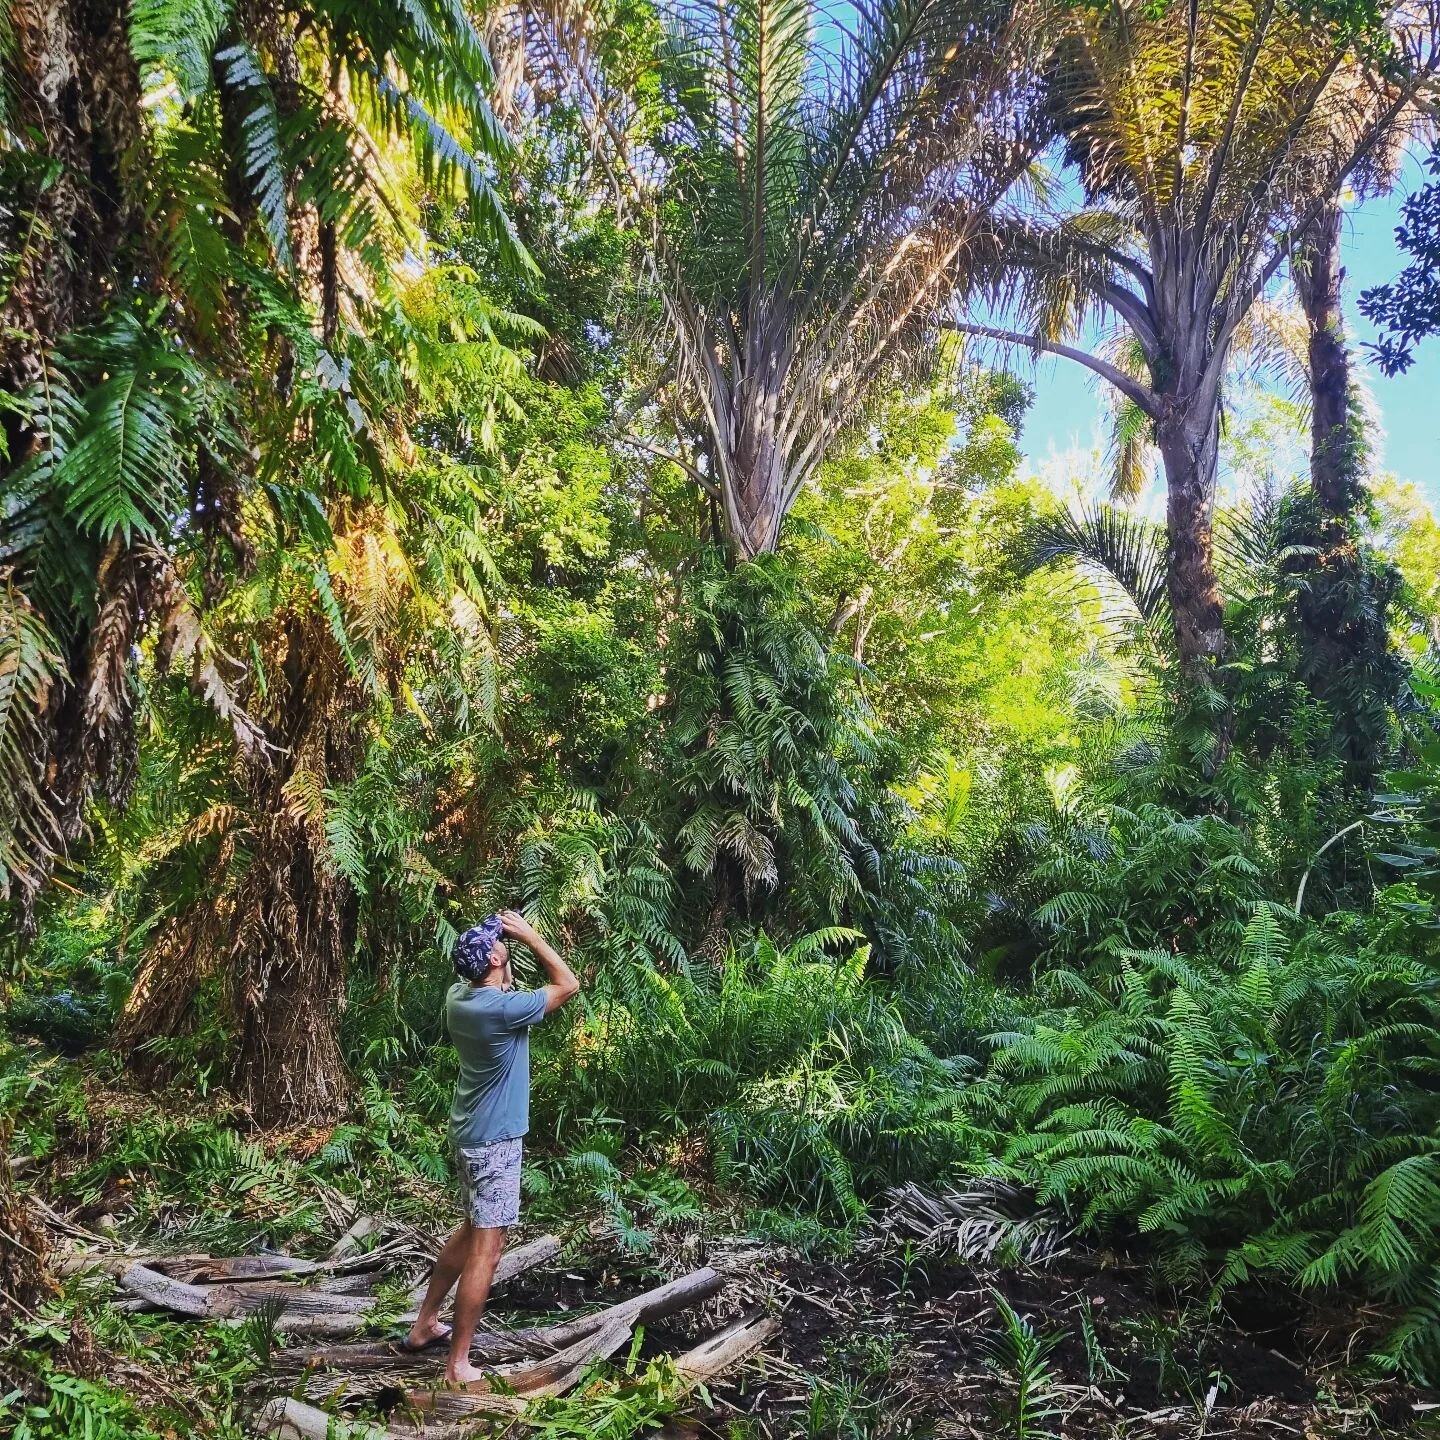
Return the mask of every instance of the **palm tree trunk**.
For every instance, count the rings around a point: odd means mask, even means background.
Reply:
[[[737,484],[732,504],[726,506],[727,512],[732,512],[730,543],[737,559],[746,562],[776,549],[783,520],[782,505],[783,468],[777,442],[773,434],[755,434],[743,429],[736,457]]]
[[[1351,388],[1349,355],[1343,334],[1341,289],[1343,274],[1339,259],[1341,213],[1338,204],[1332,203],[1314,224],[1294,268],[1295,286],[1309,326],[1308,352],[1312,408],[1311,480],[1313,492],[1323,514],[1328,518],[1348,517],[1359,495],[1357,449],[1350,416]]]
[[[43,1232],[33,1219],[25,1202],[12,1183],[8,1145],[9,1133],[8,1124],[0,1123],[0,1380],[8,1384],[20,1377],[9,1361],[18,1364],[17,1333],[21,1322],[32,1319],[50,1287],[45,1266],[46,1244]]]
[[[116,1031],[117,1046],[149,1071],[157,1070],[151,1041],[194,1032],[202,984],[208,976],[220,976],[223,1008],[235,1040],[229,1066],[236,1093],[261,1126],[322,1122],[338,1115],[350,1090],[339,1038],[347,959],[355,935],[356,905],[353,890],[330,862],[323,813],[306,798],[353,779],[362,755],[366,695],[350,674],[324,619],[318,614],[283,616],[274,631],[261,637],[262,649],[273,658],[263,713],[255,696],[249,713],[265,722],[265,745],[239,760],[237,777],[247,818],[245,851],[228,842],[217,857],[206,892],[156,938]]]
[[[1350,359],[1343,332],[1340,206],[1332,202],[1314,223],[1293,266],[1296,290],[1308,323],[1308,362],[1312,410],[1311,505],[1297,509],[1284,540],[1296,555],[1285,568],[1297,578],[1294,601],[1301,676],[1313,695],[1328,706],[1333,724],[1331,743],[1345,764],[1347,779],[1359,789],[1371,786],[1390,749],[1392,712],[1405,683],[1405,666],[1390,637],[1389,612],[1401,585],[1397,571],[1377,556],[1369,556],[1352,520],[1364,489],[1363,436],[1353,413]]]
[[[1221,659],[1224,648],[1223,610],[1213,558],[1213,508],[1218,466],[1218,417],[1206,406],[1187,405],[1166,399],[1166,409],[1156,424],[1156,438],[1163,462],[1167,485],[1167,584],[1178,652],[1185,674],[1193,681],[1206,679]]]

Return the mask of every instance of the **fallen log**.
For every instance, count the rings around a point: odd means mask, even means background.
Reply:
[[[194,1284],[232,1283],[311,1275],[321,1272],[325,1267],[316,1262],[277,1253],[222,1257],[157,1257],[147,1264],[173,1278]]]
[[[412,1391],[406,1395],[407,1406],[438,1422],[458,1420],[475,1414],[518,1413],[526,1402],[562,1394],[577,1383],[588,1366],[597,1360],[609,1358],[631,1338],[631,1328],[622,1321],[607,1324],[570,1347],[541,1362],[499,1367],[493,1376],[466,1386]]]
[[[280,1301],[283,1307],[276,1321],[277,1330],[326,1335],[352,1334],[366,1325],[375,1300],[369,1294],[349,1294],[344,1287],[305,1286],[255,1277],[242,1283],[195,1284],[132,1260],[119,1276],[119,1284],[139,1300],[156,1308],[203,1320],[232,1320],[255,1314]],[[554,1236],[544,1236],[502,1257],[493,1282],[498,1285],[559,1253],[560,1244]],[[235,1257],[264,1260],[269,1257]]]
[[[352,1296],[338,1285],[295,1290],[295,1295],[333,1296],[337,1303],[332,1306],[319,1303],[311,1305],[297,1304],[292,1311],[289,1307],[277,1322],[277,1328],[289,1333],[336,1337],[353,1334],[369,1325],[368,1313],[374,1302],[368,1295]],[[559,1242],[554,1236],[543,1236],[503,1255],[497,1266],[492,1286],[502,1285],[520,1274],[553,1258],[561,1249]],[[410,1307],[395,1318],[399,1324],[413,1321],[427,1286],[420,1284],[407,1297]]]
[[[275,1279],[287,1276],[307,1276],[321,1274],[351,1275],[364,1272],[371,1260],[377,1269],[388,1256],[379,1251],[341,1261],[314,1261],[278,1253],[223,1257],[216,1257],[205,1254],[177,1254],[134,1252],[100,1252],[83,1250],[61,1255],[55,1273],[65,1276],[88,1272],[108,1272],[118,1276],[131,1265],[139,1264],[175,1279],[192,1284],[242,1283]]]
[[[376,1290],[385,1277],[381,1271],[353,1270],[318,1281],[315,1287],[327,1293],[356,1295],[371,1294]]]
[[[496,1374],[514,1394],[487,1392],[485,1382],[477,1382],[474,1389],[416,1392],[407,1397],[414,1418],[391,1418],[392,1431],[400,1436],[423,1435],[428,1440],[450,1440],[468,1433],[468,1425],[486,1416],[522,1413],[527,1402],[565,1393],[581,1380],[587,1367],[597,1358],[608,1358],[624,1345],[631,1331],[622,1326],[613,1326],[541,1366],[503,1367]],[[742,1318],[673,1360],[684,1393],[717,1377],[750,1357],[781,1328],[775,1317],[758,1314]],[[666,1430],[652,1432],[649,1440],[659,1440]]]
[[[699,1384],[712,1379],[746,1359],[781,1328],[777,1317],[757,1314],[740,1319],[699,1345],[677,1357],[675,1361],[676,1370],[687,1384]]]
[[[81,1249],[62,1253],[55,1258],[52,1268],[56,1276],[67,1277],[84,1273],[108,1273],[118,1276],[133,1264],[143,1264],[159,1270],[166,1261],[197,1263],[210,1257],[202,1255],[181,1255],[171,1256],[119,1251],[98,1251]]]
[[[338,1295],[279,1282],[258,1282],[242,1285],[221,1284],[205,1286],[180,1281],[142,1264],[132,1264],[120,1277],[120,1285],[134,1295],[164,1308],[196,1319],[228,1319],[255,1314],[279,1301],[283,1304],[282,1321],[288,1315],[349,1315],[362,1324],[364,1313],[374,1306],[370,1297]]]
[[[571,1345],[612,1322],[621,1321],[631,1328],[667,1317],[710,1299],[722,1289],[726,1279],[712,1268],[705,1267],[615,1304],[560,1324],[509,1331],[478,1333],[470,1351],[472,1363],[492,1363],[524,1357],[548,1356]],[[394,1342],[363,1342],[293,1352],[294,1362],[309,1368],[369,1373],[356,1379],[390,1384],[434,1364],[425,1352],[411,1355]],[[323,1375],[306,1388],[308,1394],[324,1393]],[[289,1351],[280,1358],[291,1359]]]

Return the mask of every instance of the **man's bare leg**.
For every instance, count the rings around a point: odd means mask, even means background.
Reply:
[[[450,1236],[438,1253],[425,1295],[414,1322],[403,1343],[409,1349],[420,1349],[448,1335],[451,1329],[439,1320],[439,1310],[462,1272],[471,1251],[472,1224],[465,1219]]]
[[[485,1228],[471,1227],[469,1256],[460,1277],[456,1297],[450,1350],[444,1378],[452,1382],[465,1383],[484,1378],[485,1372],[471,1365],[469,1358],[471,1344],[488,1296],[497,1264],[504,1247],[507,1231],[503,1228]]]

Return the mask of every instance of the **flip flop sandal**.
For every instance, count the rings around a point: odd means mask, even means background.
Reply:
[[[447,1326],[441,1332],[431,1339],[419,1345],[411,1344],[406,1338],[397,1342],[399,1350],[411,1354],[418,1354],[449,1340],[451,1335],[451,1327]]]

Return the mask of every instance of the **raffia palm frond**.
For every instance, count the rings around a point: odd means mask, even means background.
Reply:
[[[986,1265],[1009,1262],[1038,1267],[1065,1254],[1071,1232],[1058,1214],[1036,1205],[1023,1191],[1002,1181],[977,1178],[964,1190],[952,1187],[931,1191],[912,1183],[895,1188],[886,1193],[878,1225],[884,1234],[918,1245],[923,1251],[954,1255],[969,1264]]]
[[[1440,65],[1440,10],[1428,3],[1391,12],[1391,56],[1384,65],[1358,58],[1349,36],[1326,22],[1269,1],[1255,7],[1229,0],[1179,7],[1147,7],[1125,1],[1100,7],[1067,8],[1051,19],[1060,38],[1051,61],[1051,102],[1058,134],[1086,192],[1082,207],[1033,206],[998,217],[992,258],[995,292],[1047,338],[1052,286],[1083,291],[1085,305],[1096,305],[1130,324],[1153,366],[1157,359],[1156,332],[1186,304],[1206,352],[1227,342],[1323,204],[1348,184],[1383,185],[1408,137],[1427,128],[1416,98]],[[1180,289],[1187,274],[1197,282],[1193,295]],[[1020,263],[1012,272],[999,264],[1008,255]]]
[[[649,227],[647,252],[678,364],[681,404],[697,417],[704,457],[680,456],[688,472],[720,505],[727,539],[742,558],[775,548],[785,515],[839,434],[856,421],[875,387],[927,352],[957,281],[968,269],[967,249],[981,218],[1023,173],[1035,149],[1027,110],[1008,99],[1022,30],[1019,8],[1002,0],[884,0],[857,7],[854,23],[838,36],[816,0],[711,0],[663,7],[660,29],[619,54],[605,5],[538,0],[527,7],[537,94],[560,96],[577,107],[614,194]]]

